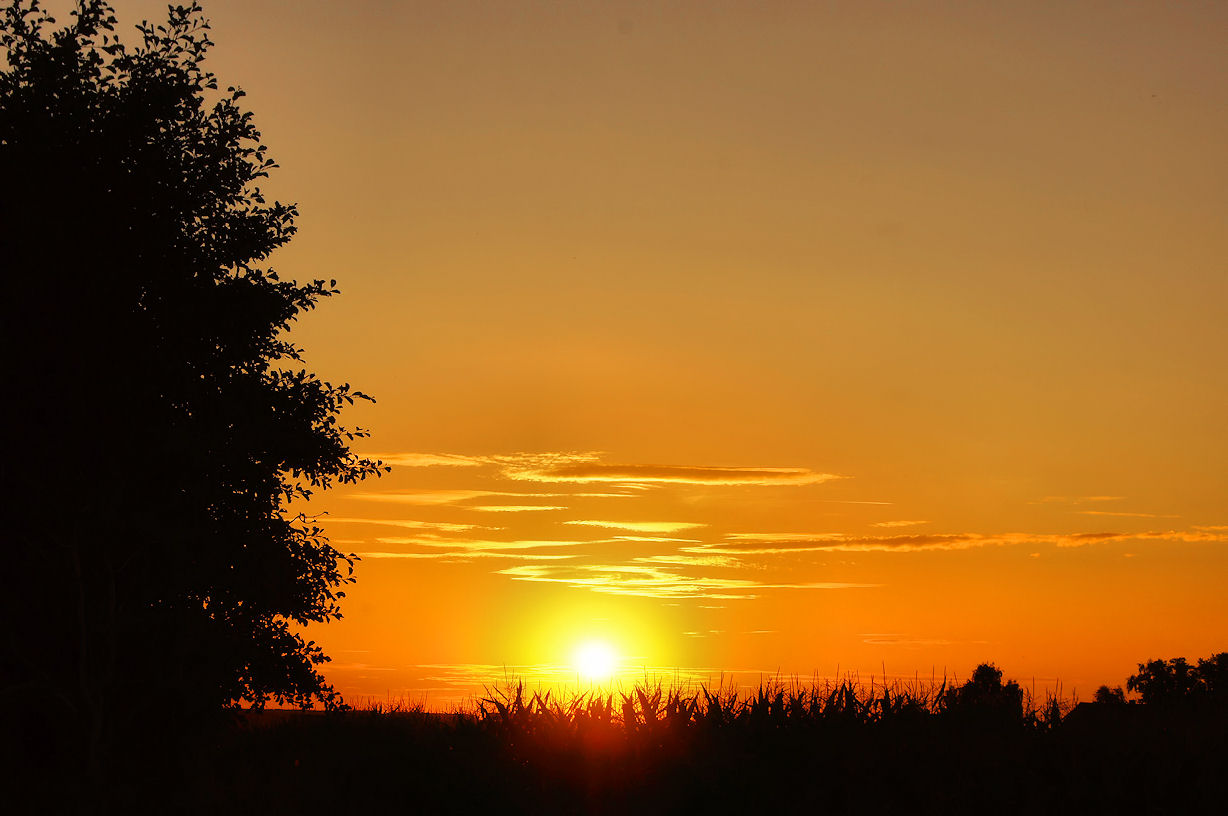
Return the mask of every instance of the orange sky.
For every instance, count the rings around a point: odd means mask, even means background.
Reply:
[[[376,432],[365,449],[397,465],[390,476],[316,501],[339,548],[364,554],[341,622],[312,632],[335,659],[327,674],[344,694],[453,700],[506,667],[529,677],[567,675],[575,646],[592,638],[612,644],[626,672],[790,674],[961,672],[992,659],[1012,677],[1090,694],[1100,682],[1122,683],[1140,660],[1226,650],[1228,626],[1228,223],[1228,6],[1222,3],[348,3],[209,0],[217,45],[210,62],[223,84],[241,84],[280,169],[267,188],[301,205],[300,235],[274,262],[285,277],[338,279],[343,292],[295,330],[315,369],[378,397],[346,418]],[[124,28],[164,3],[118,2]]]

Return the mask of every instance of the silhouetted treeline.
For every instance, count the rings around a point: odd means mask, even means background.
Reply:
[[[670,690],[644,685],[625,693],[578,695],[565,700],[518,685],[491,691],[469,711],[442,715],[413,708],[336,712],[261,712],[245,714],[198,748],[188,775],[167,788],[177,808],[203,813],[464,813],[490,810],[505,813],[749,813],[791,810],[819,813],[1224,813],[1228,764],[1228,721],[1221,706],[1194,692],[1180,705],[1070,703],[1051,696],[1040,701],[985,663],[964,683],[766,685],[748,696],[731,689]],[[148,776],[117,795],[118,810],[130,806],[122,797],[147,795]]]
[[[1228,652],[1213,655],[1206,659],[1199,659],[1193,667],[1183,658],[1150,661],[1139,665],[1139,672],[1128,679],[1127,690],[1140,693],[1143,703],[1166,706],[1228,706]]]

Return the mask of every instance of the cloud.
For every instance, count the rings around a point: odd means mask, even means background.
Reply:
[[[888,521],[872,523],[869,526],[880,528],[897,528],[920,525],[932,523],[926,520],[899,520],[897,521]]]
[[[593,493],[587,492],[579,493],[563,493],[558,495],[571,497],[594,498],[620,498],[633,497],[635,493],[616,492],[612,493],[608,492],[597,492]],[[632,485],[626,487],[634,488],[638,486]]]
[[[1228,542],[1228,532],[1220,532],[1228,529],[1224,527],[1207,528],[1203,527],[1188,531],[1145,532],[1122,535],[1123,539],[1163,540],[1193,543]]]
[[[1099,511],[1091,510],[1075,511],[1082,515],[1099,516],[1125,517],[1144,518],[1179,518],[1179,515],[1129,512]]]
[[[461,551],[487,551],[520,550],[555,547],[571,547],[594,543],[585,541],[555,540],[524,540],[502,541],[444,538],[429,536],[418,536],[414,537],[380,537],[375,540],[382,544],[411,545],[423,547]]]
[[[493,455],[488,459],[506,468],[514,469],[551,468],[599,461],[604,452],[598,451],[540,452],[522,452],[509,454]]]
[[[733,533],[725,535],[726,539],[736,541],[777,542],[812,542],[818,540],[839,540],[844,538],[844,534],[838,533]]]
[[[370,454],[388,464],[403,467],[485,467],[498,469],[499,475],[506,479],[546,483],[599,483],[614,484],[628,490],[641,490],[661,484],[728,485],[801,485],[816,484],[843,477],[799,467],[745,467],[602,463],[600,452],[546,452],[475,456],[459,454],[406,452]],[[461,501],[480,495],[506,495],[499,492],[461,491],[402,491],[357,494],[360,499],[428,504]],[[595,496],[623,496],[631,494],[625,493],[589,494]],[[881,502],[854,502],[872,504],[886,504]]]
[[[410,453],[377,453],[363,455],[367,458],[377,459],[388,465],[400,467],[426,467],[437,466],[460,467],[475,467],[489,464],[490,460],[486,457],[482,457],[451,454]]]
[[[400,503],[416,505],[439,505],[455,503],[475,498],[493,495],[507,495],[502,493],[493,493],[489,491],[471,490],[402,490],[400,491],[370,492],[362,492],[353,494],[353,498],[370,501]]]
[[[524,560],[561,560],[575,558],[573,554],[546,554],[519,552],[473,550],[463,551],[415,552],[362,552],[356,554],[363,559],[424,559],[447,560],[464,560],[484,558],[502,558]]]
[[[799,535],[787,537],[780,534],[761,537],[750,534],[736,536],[734,545],[711,545],[683,548],[687,552],[710,552],[733,555],[759,555],[830,551],[856,552],[879,551],[905,552],[925,549],[932,550],[966,549],[985,545],[985,541],[966,535],[951,535],[859,537],[836,534]]]
[[[735,599],[748,599],[757,597],[757,592],[767,589],[841,589],[874,587],[879,585],[825,582],[798,584],[772,584],[740,579],[682,575],[668,568],[631,565],[578,565],[563,567],[540,565],[521,565],[496,572],[523,581],[559,583],[602,593],[672,599],[684,598]]]
[[[992,534],[970,533],[881,536],[855,536],[838,533],[800,534],[784,533],[752,533],[730,534],[725,537],[731,544],[704,545],[680,548],[685,552],[698,554],[711,553],[730,555],[760,555],[828,551],[861,552],[897,552],[963,550],[992,546],[1052,544],[1060,548],[1074,548],[1102,542],[1134,540],[1160,540],[1190,542],[1209,542],[1228,541],[1228,533],[1202,530],[1187,531],[1121,532],[1092,532],[1059,534],[1013,533]]]
[[[704,555],[670,554],[638,557],[631,559],[636,562],[699,566],[709,566],[730,568],[744,566],[743,562],[733,557],[721,555]]]
[[[1030,503],[1042,503],[1079,504],[1094,502],[1119,501],[1124,500],[1123,496],[1100,495],[1092,495],[1088,496],[1078,496],[1074,497],[1062,496],[1046,496],[1036,501]]]
[[[524,499],[547,498],[626,498],[635,495],[630,493],[616,493],[606,492],[596,493],[582,492],[578,493],[556,492],[516,492],[485,490],[448,489],[444,490],[411,490],[354,493],[351,497],[363,500],[419,505],[434,505],[457,504],[479,498],[496,497],[507,497]]]
[[[604,521],[600,520],[574,520],[562,522],[568,525],[585,526],[617,529],[648,533],[670,533],[707,526],[706,524],[689,522],[666,522],[660,521],[638,522]]]
[[[937,647],[965,644],[983,644],[987,642],[980,640],[972,641],[956,641],[939,638],[920,638],[902,634],[884,634],[870,633],[861,635],[863,643],[881,646],[898,646],[906,648]]]
[[[698,539],[689,539],[672,537],[654,536],[617,535],[610,537],[616,541],[656,543],[692,543],[697,544],[702,542]]]
[[[567,482],[584,483],[683,484],[710,485],[800,485],[815,484],[843,477],[818,472],[805,468],[763,467],[713,467],[633,464],[629,465],[601,464],[590,460],[578,463],[551,464],[546,466],[510,466],[504,472],[511,479],[549,483]]]
[[[412,551],[379,551],[359,553],[360,557],[379,559],[417,559],[462,560],[486,558],[508,558],[529,561],[560,560],[575,558],[576,554],[551,554],[534,552],[543,548],[573,547],[593,542],[546,540],[524,540],[502,541],[450,538],[428,534],[418,536],[404,537],[382,537],[375,539],[379,544],[417,547]]]
[[[860,505],[869,505],[890,506],[894,504],[893,502],[864,500],[846,500],[825,499],[821,500],[827,503],[855,504]]]
[[[437,530],[448,532],[460,532],[477,529],[492,530],[500,528],[482,527],[476,525],[445,522],[426,521],[395,519],[377,519],[346,517],[334,517],[330,516],[323,520],[330,524],[340,523],[349,524],[366,524],[388,526],[411,529]]]
[[[503,513],[516,512],[539,511],[557,511],[570,509],[566,506],[548,505],[482,505],[480,506],[467,506],[463,509],[484,512]]]

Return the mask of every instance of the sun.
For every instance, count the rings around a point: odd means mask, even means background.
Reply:
[[[614,673],[618,664],[618,656],[614,649],[607,643],[599,641],[588,641],[579,646],[573,656],[574,667],[582,678],[593,681],[609,679]]]

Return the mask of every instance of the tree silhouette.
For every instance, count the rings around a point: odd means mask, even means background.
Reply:
[[[1117,705],[1126,703],[1124,691],[1120,686],[1116,687],[1109,687],[1106,683],[1096,689],[1094,696],[1094,702],[1098,704]]]
[[[1023,715],[1023,692],[1015,680],[1002,683],[1003,671],[990,663],[982,663],[975,668],[970,679],[960,686],[949,688],[945,692],[943,703],[945,710],[957,716],[977,720],[990,725],[997,725],[1021,722]]]
[[[1228,652],[1214,654],[1208,659],[1199,659],[1194,667],[1184,658],[1176,658],[1168,660],[1154,660],[1138,665],[1138,673],[1127,678],[1127,690],[1140,693],[1145,704],[1169,705],[1173,704],[1213,702],[1221,706],[1228,706]]]
[[[300,350],[283,336],[296,316],[337,291],[333,281],[285,281],[263,263],[294,234],[295,206],[265,200],[257,185],[273,166],[236,88],[221,89],[202,63],[211,44],[199,5],[173,7],[165,25],[140,24],[138,44],[126,48],[115,35],[116,17],[102,0],[82,0],[62,29],[34,0],[7,0],[0,9],[0,266],[4,273],[3,340],[10,415],[0,490],[6,499],[6,576],[0,606],[5,622],[0,664],[7,701],[54,705],[86,733],[91,757],[113,727],[139,707],[173,720],[238,701],[333,704],[338,700],[315,667],[327,658],[298,632],[302,625],[334,619],[355,559],[334,549],[310,521],[287,507],[317,490],[379,474],[382,465],[352,454],[348,444],[366,432],[338,425],[340,408],[366,396],[346,385],[331,385],[302,368]]]

